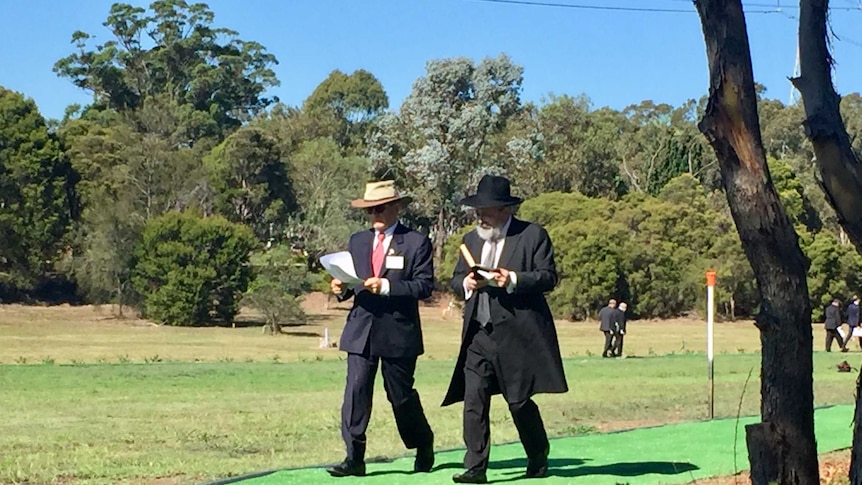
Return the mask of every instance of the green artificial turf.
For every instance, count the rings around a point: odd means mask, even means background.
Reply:
[[[546,484],[611,484],[649,485],[686,483],[694,479],[731,474],[748,468],[744,425],[759,421],[756,417],[693,422],[607,433],[552,439],[549,461],[549,476],[540,482]],[[412,474],[412,457],[403,457],[390,462],[368,464],[366,477],[333,478],[321,467],[277,470],[214,482],[219,484],[260,485],[352,484],[373,485],[427,485],[452,483],[451,475],[462,471],[463,450],[447,450],[436,453],[436,465],[430,474]],[[818,452],[823,453],[851,446],[853,405],[827,407],[816,410],[815,417]],[[488,478],[491,483],[520,482],[526,466],[523,449],[519,442],[492,446]],[[537,483],[534,479],[522,483]]]

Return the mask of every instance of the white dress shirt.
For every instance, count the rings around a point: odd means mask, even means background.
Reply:
[[[382,242],[384,250],[384,263],[382,269],[385,269],[385,259],[387,252],[390,247],[395,230],[399,223],[398,221],[397,221],[384,231],[385,236]],[[381,281],[380,295],[388,296],[390,289],[389,279],[382,278]],[[372,253],[379,243],[378,238],[379,231],[375,230],[373,238],[373,242]]]
[[[493,259],[494,263],[493,266],[495,268],[499,267],[500,259],[503,251],[507,233],[512,219],[511,215],[503,226],[502,225],[501,232],[502,238],[496,242],[496,253]],[[511,271],[509,273],[509,282],[506,287],[507,293],[513,293],[517,284],[517,276],[515,272]],[[484,241],[482,248],[482,252],[480,262],[485,260],[491,250],[491,245],[488,241]],[[468,301],[474,292],[466,290],[466,280],[464,283],[465,299]],[[489,285],[496,285],[496,282],[489,282]]]

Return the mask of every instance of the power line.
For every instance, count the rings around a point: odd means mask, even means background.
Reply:
[[[491,3],[546,7],[567,8],[574,9],[612,11],[640,12],[661,13],[696,13],[695,9],[636,7],[582,4],[564,3],[558,3],[546,1],[530,0],[475,0]],[[758,10],[746,10],[745,13],[778,13],[783,9],[798,9],[799,6],[790,5],[755,3],[749,3],[744,6],[761,8]],[[858,11],[862,11],[862,6],[857,7],[830,7],[830,10]],[[673,0],[676,1],[684,1],[691,4],[693,0]]]
[[[616,11],[649,12],[674,13],[690,13],[694,11],[689,9],[653,8],[636,7],[608,6],[558,3],[539,1],[515,0],[477,0],[492,3],[510,4],[547,7],[554,7],[578,9],[588,9],[595,10]]]

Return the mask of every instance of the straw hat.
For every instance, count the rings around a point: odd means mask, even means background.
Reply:
[[[351,206],[355,208],[367,208],[381,205],[400,200],[403,200],[405,204],[409,203],[413,198],[403,195],[396,191],[394,181],[388,180],[386,181],[370,182],[366,184],[364,195],[362,199],[356,199],[351,202]]]

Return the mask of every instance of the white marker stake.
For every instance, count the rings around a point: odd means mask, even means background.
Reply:
[[[709,419],[713,419],[714,415],[714,401],[713,342],[714,318],[714,290],[716,275],[715,271],[710,270],[706,272],[707,286],[707,346],[708,368],[708,415]]]

